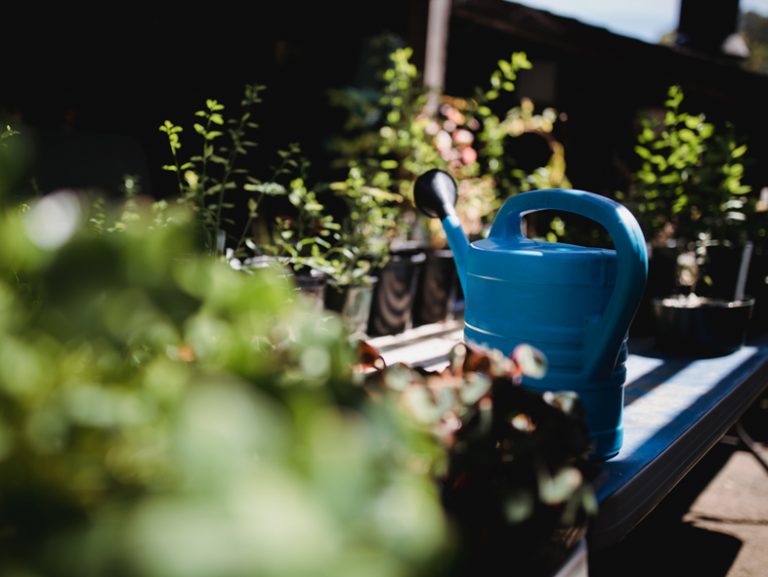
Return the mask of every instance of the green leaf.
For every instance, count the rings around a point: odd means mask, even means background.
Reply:
[[[685,208],[688,203],[688,195],[682,194],[677,198],[672,207],[673,214],[679,214]]]
[[[582,486],[583,482],[583,477],[580,471],[574,467],[563,467],[553,477],[544,472],[540,472],[539,477],[539,496],[544,503],[552,505],[558,505],[564,502]]]
[[[646,148],[642,146],[638,145],[634,148],[635,153],[642,158],[648,160],[651,158],[651,152]]]
[[[536,378],[541,378],[546,374],[547,368],[547,360],[543,353],[539,350],[527,344],[523,344],[515,347],[512,353],[513,358],[520,368],[524,375]]]
[[[492,382],[488,376],[481,373],[472,373],[468,375],[459,391],[461,401],[469,405],[476,403],[478,401],[490,391]]]
[[[287,191],[283,185],[273,182],[266,182],[257,184],[247,183],[243,186],[244,190],[251,192],[258,192],[270,196],[274,196],[285,195]]]
[[[224,109],[224,106],[220,104],[217,100],[211,99],[207,99],[206,101],[206,105],[209,111],[214,112],[220,111]]]
[[[733,150],[731,154],[732,159],[736,159],[742,157],[747,151],[747,145],[741,145]]]
[[[528,59],[526,53],[522,52],[516,52],[512,54],[511,61],[513,67],[518,70],[530,69],[534,66],[532,64]]]
[[[504,513],[508,521],[513,524],[520,523],[527,520],[533,514],[535,506],[535,501],[531,492],[523,489],[509,491],[504,500]]]

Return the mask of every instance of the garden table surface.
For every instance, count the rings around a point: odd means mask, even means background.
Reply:
[[[764,338],[729,355],[703,359],[672,358],[659,354],[654,350],[652,339],[631,339],[627,364],[628,376],[625,388],[624,421],[624,440],[620,454],[602,464],[594,484],[600,508],[589,530],[590,547],[596,550],[620,541],[666,496],[677,483],[730,428],[768,385],[768,339]],[[405,362],[429,369],[444,368],[450,348],[462,339],[462,322],[458,320],[413,329],[402,334],[370,339],[370,343],[379,350],[387,363]]]

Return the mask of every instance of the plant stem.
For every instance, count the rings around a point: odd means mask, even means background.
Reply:
[[[205,198],[207,195],[207,172],[208,158],[207,151],[209,143],[207,136],[212,123],[211,119],[213,111],[209,110],[206,115],[206,124],[203,137],[202,166],[201,175],[199,184],[201,191],[198,197],[203,225],[204,230],[207,238],[206,241],[211,254],[215,254],[217,249],[217,232],[219,229],[219,222],[215,220],[206,224],[210,217],[210,213],[207,208]]]
[[[230,178],[235,166],[235,162],[239,154],[238,149],[241,145],[240,140],[243,135],[245,120],[242,115],[236,130],[231,131],[230,134],[232,137],[232,148],[225,169],[224,175],[222,179],[217,205],[216,217],[215,218],[217,223],[220,224],[226,186]],[[246,227],[250,225],[251,218],[250,215]],[[235,251],[239,248],[241,242],[238,242]]]
[[[254,218],[250,213],[244,227],[241,235],[235,247],[234,252],[237,253],[240,248],[246,240],[248,230],[253,222]],[[260,194],[258,198],[254,199],[255,207],[253,211],[254,215],[258,210],[258,206],[263,197],[263,194]]]

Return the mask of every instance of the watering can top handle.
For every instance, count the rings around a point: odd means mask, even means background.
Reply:
[[[490,238],[523,238],[521,226],[523,216],[528,213],[543,210],[556,210],[584,216],[603,226],[612,238],[617,255],[617,276],[613,293],[600,320],[591,329],[592,333],[585,340],[585,370],[589,378],[605,378],[611,374],[615,366],[616,358],[644,289],[647,273],[647,257],[645,240],[641,229],[631,212],[618,202],[590,192],[564,189],[550,189],[526,192],[509,198],[498,213],[490,232]]]

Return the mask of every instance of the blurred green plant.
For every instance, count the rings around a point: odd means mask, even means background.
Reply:
[[[642,119],[635,150],[642,163],[640,169],[634,174],[627,199],[641,223],[648,239],[662,241],[671,236],[688,243],[710,239],[743,240],[747,230],[745,223],[754,205],[748,194],[752,188],[742,182],[747,145],[737,143],[730,125],[718,132],[712,123],[706,122],[705,114],[692,114],[681,109],[684,96],[682,87],[676,85],[669,87],[663,116]]]
[[[415,370],[401,365],[385,368],[368,375],[368,386],[395,396],[407,412],[437,439],[447,452],[446,466],[439,476],[443,503],[459,534],[456,575],[482,574],[507,575],[511,566],[526,575],[553,575],[570,547],[585,534],[587,521],[596,511],[596,502],[589,480],[594,473],[588,461],[591,445],[583,419],[583,409],[574,393],[533,393],[518,386],[523,375],[540,378],[546,371],[546,361],[540,352],[526,345],[520,345],[509,358],[496,351],[460,344],[452,350],[449,368],[438,374]]]
[[[0,129],[0,148],[7,149],[7,140],[14,136],[18,134],[18,131],[13,130],[10,125],[6,125]]]
[[[385,576],[437,575],[448,571],[451,518],[459,541],[459,571],[493,568],[512,542],[517,566],[558,564],[563,530],[575,535],[594,505],[583,468],[589,444],[574,400],[570,395],[532,395],[515,386],[523,374],[538,376],[546,369],[542,357],[529,347],[518,347],[512,358],[462,347],[454,349],[449,370],[439,376],[397,366],[362,377],[338,317],[319,316],[299,306],[284,277],[266,269],[245,274],[199,252],[197,215],[170,205],[160,227],[151,208],[139,202],[112,215],[89,214],[76,194],[61,191],[34,202],[25,210],[4,210],[0,230],[0,502],[0,571],[66,577],[83,574],[169,577],[222,575],[317,576],[374,574]],[[109,235],[92,223],[123,222]],[[136,193],[137,181],[126,178],[126,194]]]
[[[371,402],[352,374],[353,356],[337,318],[318,317],[298,305],[284,278],[267,270],[244,274],[199,253],[194,232],[199,218],[172,206],[165,226],[154,226],[154,215],[140,204],[119,234],[103,234],[84,223],[91,217],[75,194],[58,192],[33,203],[25,213],[9,208],[0,219],[0,573],[32,575],[112,575],[162,577],[265,575],[273,576],[362,575],[402,576],[424,574],[444,549],[447,529],[430,471],[441,455],[437,445],[388,402]]]
[[[0,200],[16,192],[16,189],[19,185],[26,160],[22,145],[20,141],[20,132],[14,129],[9,125],[0,123]]]
[[[103,196],[99,195],[92,199],[89,214],[88,222],[95,230],[101,233],[112,233],[124,231],[135,224],[150,229],[167,226],[173,222],[174,218],[173,206],[165,200],[156,201],[143,195],[141,180],[138,175],[130,174],[125,174],[119,191],[122,196],[122,201],[118,211],[111,207]],[[145,217],[151,216],[147,222]],[[86,196],[80,192],[81,197]]]

